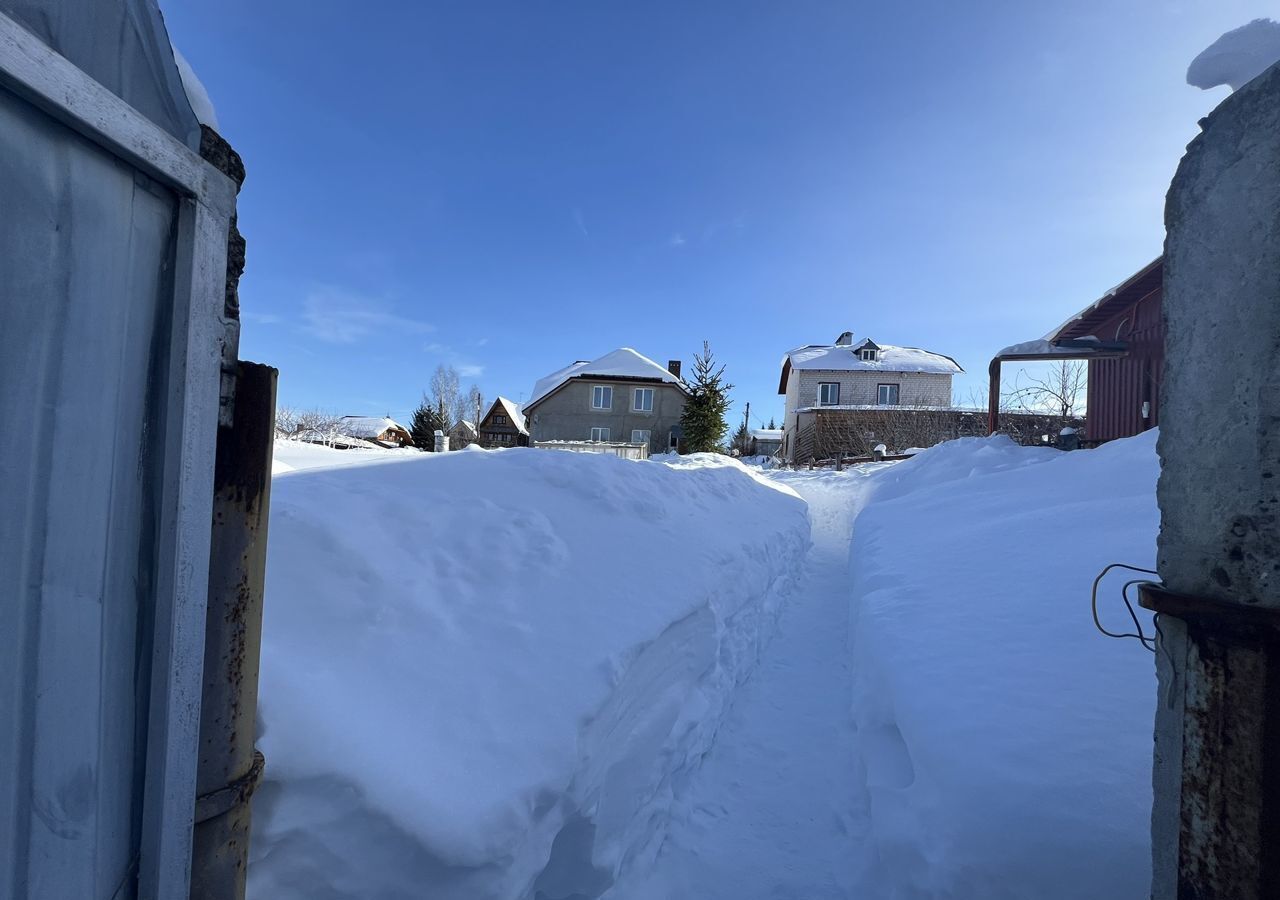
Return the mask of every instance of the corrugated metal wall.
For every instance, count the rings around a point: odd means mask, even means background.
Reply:
[[[1090,441],[1107,440],[1132,436],[1158,425],[1160,388],[1164,351],[1164,330],[1161,309],[1162,289],[1156,289],[1107,321],[1093,332],[1102,340],[1125,340],[1128,344],[1128,354],[1122,358],[1093,360],[1089,362],[1087,436]],[[1142,414],[1144,402],[1149,403],[1149,414],[1145,419]]]

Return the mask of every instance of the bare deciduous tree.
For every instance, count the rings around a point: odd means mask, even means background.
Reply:
[[[1062,360],[1048,368],[1044,375],[1038,377],[1028,374],[1025,369],[1020,371],[1015,379],[1013,391],[1008,394],[1008,406],[1028,412],[1052,414],[1066,420],[1079,415],[1084,405],[1087,385],[1087,363],[1079,360]]]
[[[466,407],[461,395],[458,373],[453,367],[439,364],[431,377],[429,394],[434,408],[442,425],[443,430],[448,433],[462,416],[459,411]]]

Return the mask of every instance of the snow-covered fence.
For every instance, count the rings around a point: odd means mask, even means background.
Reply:
[[[533,446],[537,448],[569,451],[573,452],[611,455],[626,459],[643,460],[649,458],[649,445],[644,443],[622,443],[583,441],[534,441]]]

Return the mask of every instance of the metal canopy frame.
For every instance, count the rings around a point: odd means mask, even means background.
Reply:
[[[0,13],[0,87],[31,103],[58,122],[171,189],[178,197],[172,330],[170,334],[166,431],[162,438],[164,449],[152,661],[141,840],[138,869],[138,896],[147,900],[170,900],[188,895],[199,732],[214,464],[218,417],[221,358],[225,339],[224,304],[227,235],[237,193],[234,182],[5,14]]]

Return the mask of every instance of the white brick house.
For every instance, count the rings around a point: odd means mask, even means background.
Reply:
[[[850,332],[845,332],[832,345],[809,345],[790,351],[783,360],[778,393],[785,396],[782,456],[794,460],[797,434],[816,411],[904,409],[927,410],[949,409],[952,405],[952,377],[965,371],[952,357],[920,349],[878,344],[868,338],[855,342]]]

